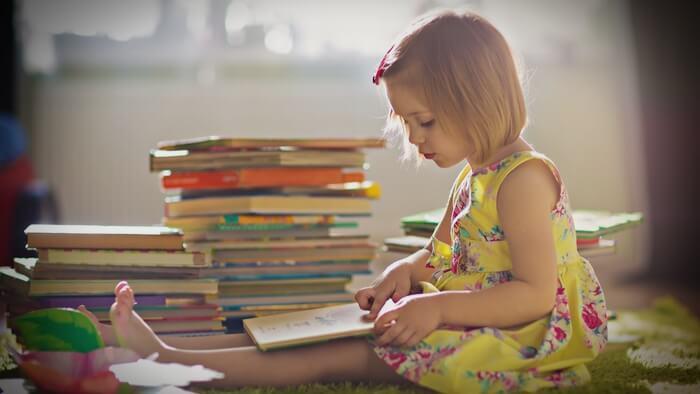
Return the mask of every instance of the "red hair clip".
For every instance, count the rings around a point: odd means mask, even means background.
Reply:
[[[386,70],[387,69],[388,69],[391,64],[386,62],[387,58],[387,57],[394,47],[394,45],[392,45],[382,58],[372,78],[372,83],[376,85],[379,85],[379,81],[382,76]]]

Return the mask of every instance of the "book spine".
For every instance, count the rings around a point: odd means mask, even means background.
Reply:
[[[87,281],[76,279],[78,280],[35,280],[30,283],[29,296],[82,296],[105,295],[113,294],[115,284],[115,280],[93,280]],[[141,279],[130,281],[130,284],[136,293],[163,295],[170,294],[217,294],[217,284],[215,280],[207,279],[175,280],[154,280]]]
[[[327,272],[305,273],[295,273],[273,274],[252,274],[230,275],[216,276],[215,278],[222,281],[233,282],[241,282],[265,280],[296,279],[306,279],[329,278],[345,278],[349,279],[356,274],[369,274],[371,271],[365,270],[366,271],[354,272]]]
[[[216,226],[216,229],[220,231],[263,231],[286,230],[317,229],[340,228],[355,228],[359,225],[355,222],[335,222],[337,223],[321,224],[300,224],[278,223],[256,224],[221,224]]]
[[[245,215],[231,214],[223,216],[223,223],[216,223],[219,224],[236,225],[259,224],[271,224],[275,223],[294,224],[328,224],[334,222],[334,216],[326,215],[321,216],[317,215],[296,216],[290,215]]]
[[[349,178],[354,182],[364,178],[363,172],[353,172],[344,174],[340,168],[248,168],[239,170],[177,172],[161,177],[162,189],[184,189],[189,190],[208,189],[243,188],[292,186],[317,186],[329,184],[347,182]]]
[[[92,250],[86,249],[39,249],[39,258],[42,263],[59,264],[77,264],[100,265],[123,266],[157,266],[180,267],[201,266],[205,265],[205,261],[204,254],[198,252],[154,251]]]
[[[88,308],[110,307],[114,301],[114,296],[54,296],[50,297],[38,297],[37,301],[40,306],[44,308],[64,307],[67,308],[76,308],[81,305],[84,305]],[[166,304],[166,297],[158,295],[136,295],[135,298],[138,305],[143,306],[161,306]]]

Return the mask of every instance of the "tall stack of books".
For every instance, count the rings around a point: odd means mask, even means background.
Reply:
[[[197,139],[161,142],[150,154],[150,171],[160,173],[161,186],[166,195],[163,225],[183,230],[186,251],[203,253],[211,257],[212,267],[202,271],[206,277],[218,279],[219,286],[217,304],[221,306],[229,332],[241,331],[243,318],[261,315],[300,310],[352,301],[353,296],[345,290],[353,275],[369,273],[369,263],[376,255],[376,247],[366,234],[357,234],[358,218],[371,216],[371,200],[380,197],[380,185],[365,179],[365,154],[362,149],[384,147],[384,141],[376,139],[244,139],[208,137]]]
[[[577,248],[582,256],[588,258],[606,255],[615,254],[616,244],[614,240],[605,238],[605,236],[625,230],[642,222],[643,216],[640,212],[624,213],[613,213],[605,211],[583,210],[574,210],[573,215],[577,239]],[[441,208],[407,216],[401,219],[401,227],[405,236],[388,238],[384,239],[385,250],[403,253],[412,253],[426,246],[435,229],[442,217],[445,210]]]
[[[26,229],[28,247],[37,251],[38,258],[15,258],[14,267],[0,267],[0,287],[8,304],[10,315],[17,315],[36,309],[52,307],[77,307],[83,304],[102,321],[109,322],[109,309],[114,300],[114,289],[119,280],[128,280],[136,293],[136,310],[158,334],[186,334],[223,332],[222,319],[217,305],[206,302],[207,296],[216,296],[217,281],[201,278],[201,271],[210,265],[204,254],[184,251],[182,233],[178,229],[156,226],[93,226],[71,225],[41,225],[33,224]]]

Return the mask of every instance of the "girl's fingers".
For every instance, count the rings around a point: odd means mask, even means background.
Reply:
[[[415,332],[408,341],[407,340],[404,346],[409,347],[413,347],[417,345],[423,339],[424,335],[419,332]]]
[[[401,334],[406,328],[398,322],[396,322],[377,339],[377,344],[381,346],[387,345],[393,343]]]
[[[414,334],[414,331],[410,329],[408,327],[402,331],[401,334],[396,337],[391,344],[394,346],[401,347],[406,345],[406,344],[411,338]]]
[[[392,322],[398,320],[399,314],[399,310],[395,309],[384,313],[375,320],[375,324],[374,326],[375,330],[381,330],[388,325],[392,324]]]
[[[410,285],[409,281],[404,283],[397,283],[397,284],[396,288],[392,296],[392,301],[397,302],[402,298],[409,294],[410,292]]]
[[[359,290],[355,295],[355,299],[361,309],[365,310],[369,310],[371,307],[373,298],[374,298],[375,291],[372,287],[368,287]]]
[[[390,295],[394,292],[394,288],[387,288],[385,287],[377,289],[371,307],[370,312],[368,317],[372,319],[377,317],[381,309]]]
[[[391,323],[385,324],[380,326],[375,323],[375,325],[373,329],[373,333],[374,333],[376,337],[378,337],[382,335],[397,322],[393,321],[389,322]]]

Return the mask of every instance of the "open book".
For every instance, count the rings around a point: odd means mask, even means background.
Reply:
[[[373,331],[374,322],[363,319],[369,312],[361,309],[357,303],[346,304],[302,311],[251,318],[243,321],[244,327],[246,331],[256,344],[260,350],[264,351],[287,347],[305,345],[340,338],[368,335]],[[395,305],[389,299],[381,310],[385,310]]]

